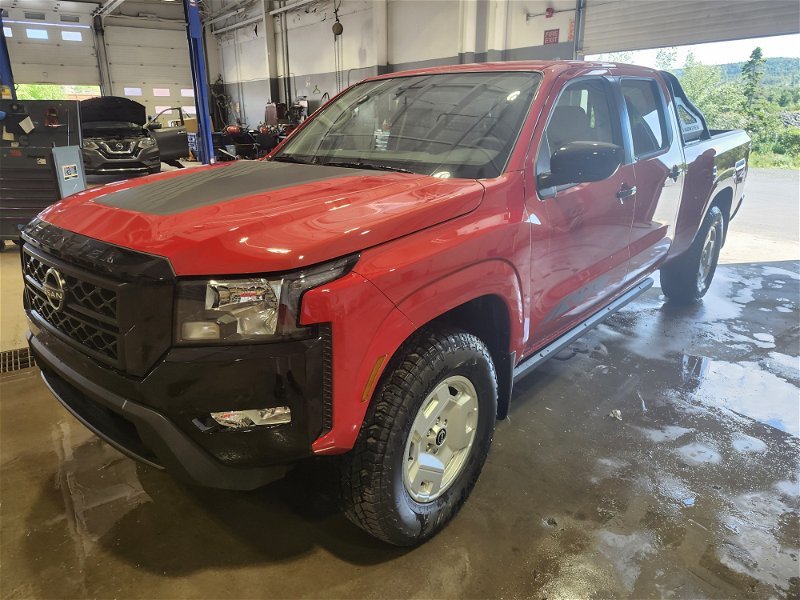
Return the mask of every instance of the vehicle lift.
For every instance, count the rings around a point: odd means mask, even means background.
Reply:
[[[209,104],[209,91],[207,83],[204,46],[204,34],[197,0],[183,0],[184,9],[187,27],[187,32],[190,60],[197,113],[198,130],[197,135],[197,143],[198,159],[204,164],[214,163],[214,153],[212,139],[212,127]]]

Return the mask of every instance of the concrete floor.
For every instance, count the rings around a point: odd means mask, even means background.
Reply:
[[[775,260],[798,249],[796,238],[785,239],[778,224],[765,230],[760,262],[722,265],[703,304],[688,308],[671,307],[654,289],[516,386],[510,419],[498,423],[493,449],[475,491],[460,514],[442,534],[413,551],[385,547],[349,524],[334,506],[329,483],[333,470],[325,463],[296,470],[289,479],[247,494],[181,486],[165,474],[134,463],[101,442],[61,409],[32,369],[0,377],[0,598],[326,597],[631,597],[800,598],[800,440],[800,324],[800,262]],[[798,206],[796,176],[793,208]],[[619,409],[621,420],[608,416]]]

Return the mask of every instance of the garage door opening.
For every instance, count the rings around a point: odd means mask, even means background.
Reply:
[[[35,84],[17,84],[16,87],[17,98],[21,100],[82,100],[102,95],[99,85],[71,85],[49,84],[33,83]]]
[[[749,165],[756,167],[800,168],[800,54],[800,34],[787,35],[670,47],[587,55],[585,59],[636,64],[671,71],[679,78],[685,91],[703,113],[712,129],[731,129],[742,128],[748,131],[753,141],[753,151]]]

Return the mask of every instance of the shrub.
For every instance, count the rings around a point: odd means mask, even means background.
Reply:
[[[778,154],[800,157],[800,127],[792,127],[786,129],[779,134],[773,150]]]

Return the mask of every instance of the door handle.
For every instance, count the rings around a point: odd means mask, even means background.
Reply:
[[[625,200],[636,194],[637,190],[637,186],[626,187],[624,183],[621,188],[617,193],[617,197],[621,203],[619,204],[624,204]]]
[[[667,176],[675,182],[677,182],[678,179],[683,172],[683,170],[676,165],[674,165],[671,170],[668,174]]]

